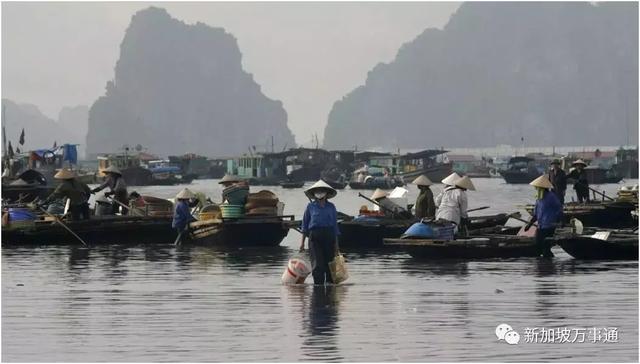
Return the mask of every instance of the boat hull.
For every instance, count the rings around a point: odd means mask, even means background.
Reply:
[[[459,239],[447,241],[426,239],[385,239],[385,246],[400,248],[408,253],[413,257],[419,259],[481,259],[504,258],[537,257],[538,253],[536,247],[535,238],[504,235],[498,235],[494,236],[481,236],[483,240],[471,239]]]
[[[351,250],[355,250],[359,248],[381,248],[385,246],[384,239],[389,238],[398,238],[411,226],[418,220],[404,220],[382,219],[378,220],[372,219],[367,221],[355,221],[355,220],[339,222],[339,229],[341,233],[339,237],[339,247]],[[471,217],[470,230],[484,229],[506,224],[509,218],[508,214],[495,214],[497,215],[477,216]]]
[[[613,241],[605,241],[587,236],[574,235],[561,237],[556,239],[556,243],[571,256],[577,259],[594,260],[638,260],[638,236],[621,239],[617,239]]]
[[[192,224],[189,243],[198,245],[215,246],[278,246],[288,234],[289,226],[286,221],[279,217],[269,218],[253,218],[231,219],[204,221],[197,224]]]
[[[564,205],[563,212],[563,222],[568,225],[571,219],[575,218],[581,221],[584,226],[589,226],[607,228],[627,228],[637,226],[637,222],[631,213],[635,208],[634,203],[619,201],[601,202],[584,204],[574,203],[568,203]],[[533,205],[527,205],[526,209],[531,215],[533,210]]]
[[[505,182],[509,184],[527,184],[539,177],[538,173],[515,171],[508,170],[504,171],[500,171],[500,175],[504,178]]]
[[[426,175],[429,179],[435,183],[439,183],[443,179],[445,178],[453,172],[452,163],[442,163],[429,168],[427,168],[410,172],[406,172],[398,175],[400,177],[404,180],[405,183],[410,183],[416,178],[421,175]]]
[[[86,221],[64,221],[66,225],[83,239],[88,245],[97,244],[160,244],[173,243],[178,234],[171,227],[172,217],[123,216],[102,216],[92,218]],[[2,227],[2,245],[74,245],[81,244],[76,238],[56,222],[50,221],[39,221],[30,226],[8,227]]]

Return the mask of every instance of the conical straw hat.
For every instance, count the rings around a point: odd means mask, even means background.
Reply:
[[[117,168],[111,165],[102,171],[104,173],[112,173],[117,174],[122,176],[122,175],[121,171]]]
[[[54,176],[55,179],[71,179],[76,177],[76,173],[74,171],[66,169],[61,169],[61,170],[57,172]]]
[[[242,179],[234,175],[225,174],[221,180],[220,179],[219,184],[225,183],[228,182],[240,182]]]
[[[371,200],[375,200],[379,198],[386,197],[387,197],[388,193],[384,191],[379,188],[377,188],[371,196],[370,198]]]
[[[461,188],[463,188],[467,190],[474,191],[476,190],[471,180],[468,176],[464,176],[456,181],[455,185]]]
[[[323,180],[319,180],[313,185],[307,189],[305,191],[305,195],[311,199],[315,198],[314,197],[313,195],[315,191],[319,189],[323,189],[326,190],[327,194],[327,199],[333,198],[337,195],[337,191],[325,182]]]
[[[554,187],[553,186],[549,179],[546,175],[541,175],[541,176],[537,178],[531,182],[530,183],[531,186],[547,189],[551,189]]]
[[[441,183],[448,185],[453,186],[457,180],[461,178],[456,172],[454,172],[441,181]]]
[[[423,175],[422,175],[418,177],[412,182],[412,183],[419,186],[429,186],[433,184],[433,183],[427,176]]]
[[[183,190],[179,192],[176,196],[176,199],[190,199],[195,197],[195,194],[187,188],[184,188]]]
[[[571,164],[574,165],[581,164],[585,166],[586,168],[587,164],[581,159],[579,159],[575,161]]]

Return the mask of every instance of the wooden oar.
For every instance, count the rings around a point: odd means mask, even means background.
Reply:
[[[112,201],[115,202],[122,207],[128,210],[129,208],[130,207],[122,203],[114,198],[110,196],[108,196],[104,195]]]
[[[615,199],[610,197],[603,192],[595,189],[591,187],[588,187],[589,189],[595,193],[600,195],[605,198],[610,199],[608,200],[614,201]]]
[[[88,247],[88,244],[83,240],[65,224],[56,216],[49,213],[44,209],[40,206],[39,208],[42,212],[48,216],[53,217],[55,222],[59,224],[69,232],[75,237],[86,247]]]
[[[471,209],[468,209],[467,212],[479,211],[480,210],[488,209],[491,206],[484,206],[480,207]]]
[[[508,215],[509,217],[522,222],[523,222],[527,224],[530,222],[528,221],[517,216],[515,216],[519,213],[515,213]],[[537,227],[537,225],[536,223],[532,223],[534,224],[532,225]]]

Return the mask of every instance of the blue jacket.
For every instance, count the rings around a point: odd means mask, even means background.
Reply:
[[[562,206],[559,199],[556,194],[549,191],[546,191],[543,198],[536,201],[534,212],[534,221],[538,221],[539,229],[547,229],[556,227],[556,224],[561,221],[563,212],[562,210]]]
[[[313,201],[308,204],[303,216],[302,225],[302,232],[306,235],[315,228],[323,228],[328,227],[333,228],[336,235],[340,235],[340,233],[337,224],[337,212],[335,206],[330,202],[326,200],[324,208],[316,201]]]
[[[185,201],[181,200],[176,205],[176,206],[173,218],[172,227],[182,231],[186,228],[189,222],[197,220],[190,214],[190,209],[188,205]]]

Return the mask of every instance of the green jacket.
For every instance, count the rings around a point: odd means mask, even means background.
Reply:
[[[49,201],[54,198],[66,198],[70,199],[70,205],[79,205],[88,202],[91,192],[91,191],[87,185],[81,182],[74,179],[68,179],[63,181],[56,189],[46,200]]]
[[[422,190],[417,198],[415,206],[415,216],[418,218],[431,218],[435,217],[436,208],[434,200],[433,193],[430,189]]]

